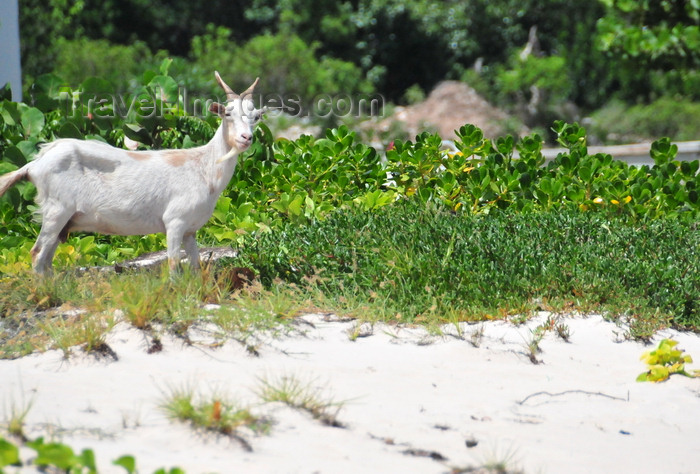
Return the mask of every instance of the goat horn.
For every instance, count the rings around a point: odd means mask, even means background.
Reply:
[[[257,77],[253,83],[246,91],[241,94],[242,97],[246,97],[252,95],[256,86],[257,85],[259,81],[259,77]]]
[[[226,93],[227,97],[227,100],[234,100],[239,98],[239,95],[234,92],[222,79],[219,74],[218,71],[215,71],[215,76],[217,81],[222,88]]]

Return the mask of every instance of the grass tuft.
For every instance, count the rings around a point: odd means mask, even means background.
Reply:
[[[6,417],[5,428],[9,435],[26,442],[28,439],[25,433],[25,420],[33,405],[33,399],[18,405],[14,400],[9,401],[9,406],[5,406],[5,419]]]
[[[84,314],[79,314],[69,315],[60,315],[50,318],[45,322],[39,324],[39,328],[47,334],[51,341],[50,348],[56,348],[62,350],[66,359],[71,355],[72,347],[81,346],[85,353],[101,356],[108,356],[117,361],[117,356],[105,342],[106,335],[116,324],[116,318],[110,314]]]
[[[264,418],[252,414],[249,408],[240,405],[234,401],[223,395],[214,393],[206,396],[196,392],[190,386],[185,388],[171,389],[170,393],[165,395],[161,404],[161,408],[169,418],[189,423],[195,428],[210,432],[228,436],[239,441],[246,450],[252,451],[252,447],[238,431],[246,427],[256,433],[263,433],[268,431],[270,423]]]
[[[283,376],[275,380],[260,378],[260,386],[258,392],[259,397],[266,402],[281,402],[293,408],[307,412],[315,419],[326,425],[336,427],[345,427],[337,418],[338,413],[345,403],[337,401],[323,394],[324,388],[314,387],[314,382],[305,382],[294,376]]]

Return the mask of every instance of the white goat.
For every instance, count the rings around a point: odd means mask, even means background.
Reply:
[[[64,241],[70,231],[84,231],[118,235],[139,235],[166,232],[168,260],[171,271],[178,267],[180,248],[183,244],[193,270],[200,267],[196,233],[210,218],[218,198],[230,180],[236,167],[238,154],[249,148],[253,139],[252,128],[261,118],[265,109],[255,109],[251,96],[259,78],[241,95],[235,93],[215,71],[216,79],[227,95],[226,105],[215,102],[208,109],[222,118],[221,124],[210,143],[197,148],[178,150],[131,151],[113,147],[98,141],[59,139],[43,147],[35,159],[19,169],[0,177],[0,196],[20,179],[29,179],[37,188],[42,224],[38,238],[31,251],[33,269],[40,274],[51,271],[53,257],[59,242]]]

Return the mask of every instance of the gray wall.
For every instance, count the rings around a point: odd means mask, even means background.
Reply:
[[[4,86],[7,82],[11,82],[13,101],[22,101],[21,67],[20,54],[20,42],[18,8],[18,0],[0,0],[0,87]]]

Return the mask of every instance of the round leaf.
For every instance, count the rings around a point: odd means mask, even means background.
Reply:
[[[176,104],[178,102],[179,92],[179,87],[173,78],[169,76],[157,75],[150,80],[148,87],[152,88],[156,95],[156,98],[164,102]]]
[[[33,137],[39,136],[44,127],[45,123],[44,114],[38,109],[33,107],[29,107],[22,112],[21,117],[21,123],[25,130],[25,135]]]

